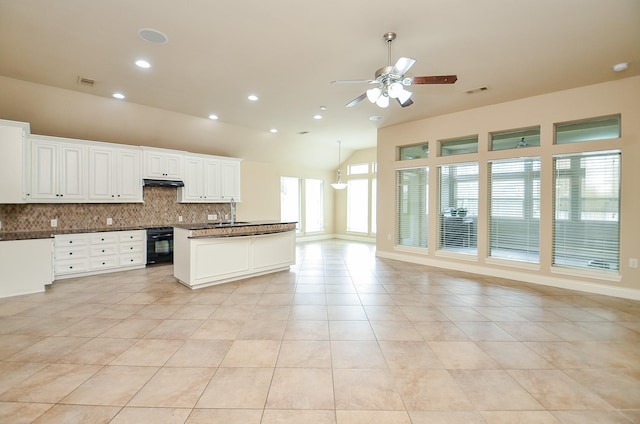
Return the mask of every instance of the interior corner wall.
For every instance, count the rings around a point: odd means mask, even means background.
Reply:
[[[378,131],[378,223],[377,252],[379,256],[453,269],[463,269],[483,274],[625,297],[640,298],[640,269],[631,267],[628,259],[640,257],[640,221],[637,217],[640,206],[638,184],[640,174],[640,77],[632,77],[473,109],[384,128]],[[479,135],[479,152],[471,157],[461,155],[460,161],[486,161],[488,157],[488,134],[492,132],[540,126],[542,144],[538,151],[543,158],[550,158],[553,152],[559,152],[563,146],[553,144],[554,123],[621,114],[621,138],[600,143],[591,141],[590,149],[601,145],[622,150],[620,224],[620,275],[613,279],[594,278],[588,273],[559,273],[551,267],[552,226],[550,217],[544,227],[541,219],[540,247],[540,269],[535,270],[495,264],[484,257],[468,258],[454,258],[441,254],[432,246],[417,252],[395,246],[395,198],[395,169],[421,165],[435,169],[442,160],[436,155],[437,141],[475,134]],[[430,145],[430,158],[411,161],[395,161],[398,146],[426,143]],[[552,192],[548,189],[542,192],[543,200],[548,207],[548,213],[552,213],[551,202]],[[488,177],[480,175],[479,183],[482,188],[486,186]],[[551,184],[551,173],[544,177]],[[430,223],[430,230],[436,227]]]

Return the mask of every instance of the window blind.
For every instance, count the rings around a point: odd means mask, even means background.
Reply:
[[[619,237],[620,169],[621,155],[619,151],[559,156],[554,157],[554,209],[553,242],[553,265],[575,268],[584,268],[617,271],[619,267]]]
[[[539,228],[540,206],[540,158],[518,158],[520,159],[498,160],[489,163],[489,174],[488,178],[490,198],[489,217],[489,256],[498,258],[539,263]]]
[[[369,187],[369,179],[352,179],[354,178],[348,180],[347,195],[347,231],[362,233],[368,233],[369,211],[368,207],[369,203],[368,193]]]
[[[305,232],[320,232],[324,230],[324,214],[323,195],[324,191],[323,186],[323,180],[319,179],[305,179]]]
[[[478,178],[479,168],[477,163],[465,163],[461,164],[445,165],[439,167],[439,191],[440,207],[439,228],[440,232],[439,249],[454,251],[469,254],[477,254],[477,226],[478,204]]]
[[[396,215],[397,219],[396,226],[397,244],[402,246],[423,247],[428,247],[428,217],[429,167],[416,167],[418,168],[402,169],[396,171]]]

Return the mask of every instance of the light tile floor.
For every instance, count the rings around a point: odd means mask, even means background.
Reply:
[[[283,424],[292,423],[345,424],[363,423],[416,424],[468,423],[507,424],[640,423],[640,302],[425,267],[376,258],[373,245],[331,240],[298,245],[296,266],[289,271],[192,291],[174,281],[171,265],[57,282],[43,293],[0,300],[0,423],[26,423]]]

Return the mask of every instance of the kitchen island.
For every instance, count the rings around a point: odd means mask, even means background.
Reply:
[[[174,276],[185,286],[195,289],[279,271],[286,270],[295,263],[295,222],[258,221],[215,224],[187,224],[174,227]]]

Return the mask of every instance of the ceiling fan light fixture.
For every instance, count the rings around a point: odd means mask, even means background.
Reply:
[[[388,93],[389,97],[394,98],[398,98],[404,89],[401,83],[399,82],[395,82],[391,84],[390,84],[388,89]]]
[[[409,91],[402,88],[397,98],[400,102],[402,104],[406,103],[410,98],[412,96],[412,92]]]
[[[373,87],[375,88],[368,89],[366,93],[368,99],[371,103],[375,103],[376,101],[380,96],[382,92],[380,88],[378,87]]]
[[[381,95],[380,95],[376,101],[376,105],[377,105],[382,108],[387,108],[389,105],[389,96],[385,94]]]

